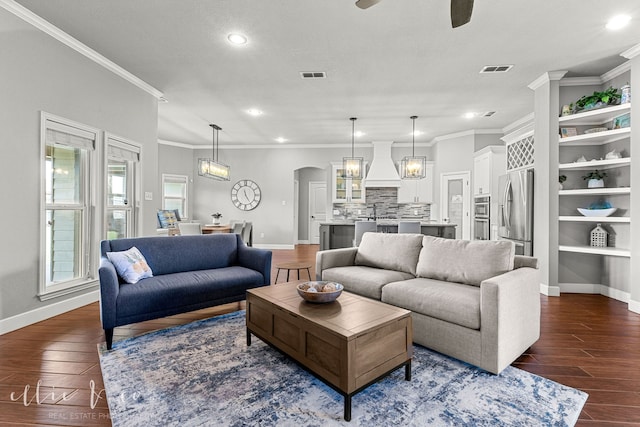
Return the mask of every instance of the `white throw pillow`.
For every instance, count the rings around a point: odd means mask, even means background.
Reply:
[[[114,265],[119,276],[123,278],[127,283],[134,284],[143,278],[153,277],[152,270],[148,265],[145,258],[135,246],[129,249],[130,250],[119,252],[106,252],[107,257]]]
[[[439,238],[431,236],[423,236],[423,247],[420,253],[416,274],[420,277],[479,286],[482,281],[510,271],[514,269],[515,244],[510,241],[473,241]]]

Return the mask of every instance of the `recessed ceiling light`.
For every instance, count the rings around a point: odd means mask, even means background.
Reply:
[[[258,109],[253,108],[248,110],[247,109],[247,113],[253,116],[259,116],[263,114],[263,112],[262,111]]]
[[[628,24],[631,19],[631,17],[627,15],[618,15],[613,17],[607,22],[606,27],[607,29],[612,30],[618,30],[624,27]]]
[[[356,131],[354,134],[355,137],[361,137],[367,135],[364,132],[360,131]]]
[[[467,119],[471,119],[475,117],[476,117],[476,113],[472,112],[468,112],[464,114],[463,117]]]
[[[288,140],[282,137],[279,137],[275,139],[278,143],[284,143],[288,141]]]
[[[413,133],[414,136],[419,136],[423,134],[424,133],[418,130],[417,130],[414,132]]]
[[[235,45],[242,45],[246,44],[248,40],[247,37],[241,34],[237,33],[233,33],[229,34],[227,38],[228,38],[229,42]]]

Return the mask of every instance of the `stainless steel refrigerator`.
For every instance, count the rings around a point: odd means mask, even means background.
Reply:
[[[499,177],[498,233],[498,238],[502,240],[510,240],[516,243],[516,254],[533,255],[533,183],[534,173],[533,169],[529,169],[510,172]]]

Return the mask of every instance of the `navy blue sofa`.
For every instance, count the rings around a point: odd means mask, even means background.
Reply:
[[[147,237],[107,240],[101,241],[101,262],[99,270],[100,288],[100,311],[108,349],[112,348],[113,332],[115,327],[243,300],[246,298],[246,289],[270,285],[271,263],[272,256],[271,251],[246,246],[238,234],[211,234],[167,237]],[[155,277],[143,279],[134,284],[125,283],[118,275],[114,266],[107,257],[105,253],[124,251],[135,246],[143,254]]]

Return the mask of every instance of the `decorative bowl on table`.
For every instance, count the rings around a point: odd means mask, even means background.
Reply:
[[[335,301],[340,295],[344,289],[343,285],[335,282],[327,281],[307,281],[309,282],[304,282],[297,285],[297,292],[305,301],[313,303],[326,303]]]
[[[612,208],[595,209],[581,208],[577,208],[577,209],[583,216],[590,217],[606,217],[611,215],[618,209],[617,208]]]

